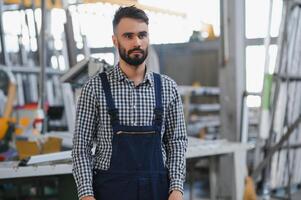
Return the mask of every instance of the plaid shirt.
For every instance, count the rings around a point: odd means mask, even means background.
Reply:
[[[92,169],[99,169],[106,170],[109,168],[112,151],[112,144],[113,132],[111,126],[109,114],[107,112],[107,106],[99,75],[93,77],[83,86],[81,94],[77,103],[76,125],[74,134],[72,155],[73,161],[73,173],[77,187],[79,197],[93,195],[92,179],[93,173]],[[162,153],[164,162],[169,171],[170,183],[170,191],[177,189],[183,192],[183,185],[185,178],[186,166],[185,154],[187,146],[187,136],[183,112],[183,108],[180,96],[178,92],[176,83],[170,78],[165,75],[161,75],[162,83],[162,102],[164,110],[161,135],[162,143]],[[143,82],[136,86],[133,81],[129,80],[121,70],[119,66],[115,66],[111,71],[107,72],[108,78],[112,92],[116,107],[119,111],[120,124],[131,126],[151,126],[154,115],[153,111],[155,106],[154,83],[153,75],[150,71],[146,73]],[[96,145],[95,155],[93,157],[91,151],[94,142]]]

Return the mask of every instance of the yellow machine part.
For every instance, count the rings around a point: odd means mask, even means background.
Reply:
[[[30,125],[30,118],[28,117],[22,117],[19,121],[19,125],[23,126],[21,127],[26,127]]]
[[[12,73],[8,71],[3,70],[7,75],[9,77],[9,81],[7,90],[8,92],[6,102],[4,107],[4,111],[2,116],[0,119],[0,140],[2,140],[7,133],[9,126],[9,122],[14,124],[14,120],[12,119],[10,119],[13,109],[13,105],[16,97],[16,93],[17,87],[14,80]]]
[[[4,137],[8,129],[8,119],[6,118],[0,118],[0,139],[1,141]]]

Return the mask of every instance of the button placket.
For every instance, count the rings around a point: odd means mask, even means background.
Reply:
[[[131,104],[132,109],[132,112],[133,114],[131,123],[134,127],[136,124],[136,113],[137,115],[136,111],[135,106],[136,108],[136,94],[135,87],[133,84],[132,91],[132,98],[133,96],[132,101],[132,106]]]

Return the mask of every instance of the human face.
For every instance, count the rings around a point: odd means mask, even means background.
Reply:
[[[148,25],[144,22],[140,20],[129,18],[123,18],[119,23],[116,28],[115,33],[113,36],[113,41],[116,48],[118,48],[119,54],[121,59],[131,66],[135,66],[137,67],[143,64],[148,54],[149,37],[148,36]]]

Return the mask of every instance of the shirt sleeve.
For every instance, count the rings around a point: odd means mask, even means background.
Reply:
[[[78,193],[78,197],[81,198],[85,196],[93,196],[92,175],[93,177],[92,166],[92,154],[93,140],[95,136],[96,129],[98,122],[98,114],[97,103],[94,92],[89,81],[82,89],[80,96],[77,103],[76,118],[75,130],[73,140],[72,158],[73,168],[73,174],[77,187]]]
[[[174,83],[172,94],[173,98],[168,107],[165,125],[164,143],[165,143],[167,155],[167,166],[169,170],[170,185],[169,190],[170,192],[174,190],[180,190],[183,194],[183,185],[185,180],[186,172],[186,160],[185,156],[188,142],[186,129],[184,117],[183,107],[180,95],[177,89],[176,83]]]

